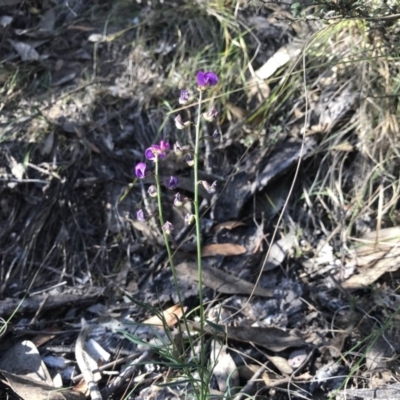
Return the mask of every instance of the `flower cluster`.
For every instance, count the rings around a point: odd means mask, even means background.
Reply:
[[[157,162],[165,158],[167,153],[171,148],[170,143],[161,140],[159,144],[154,144],[145,150],[144,155],[147,160]],[[209,71],[199,71],[196,76],[197,88],[200,92],[204,91],[208,88],[217,85],[219,80],[217,75],[213,72]],[[191,152],[184,153],[178,142],[176,142],[173,147],[176,156],[185,156],[186,163],[190,166],[194,166],[195,158]],[[148,175],[146,163],[140,162],[135,167],[135,174],[138,179],[145,179]],[[193,95],[191,91],[185,89],[180,91],[179,104],[183,105],[187,104],[193,100]],[[178,114],[175,119],[175,125],[178,130],[190,129],[192,121],[183,121],[181,115]],[[211,107],[208,111],[204,112],[202,116],[207,122],[212,122],[218,117],[218,111],[215,107]],[[167,189],[174,190],[178,187],[178,177],[172,176],[163,182]],[[217,182],[213,182],[211,185],[205,181],[200,181],[196,184],[202,184],[209,194],[215,193]],[[187,198],[182,198],[180,193],[175,193],[174,204],[177,208],[190,200]],[[162,227],[163,232],[168,236],[173,229],[173,225],[167,221]],[[154,197],[158,196],[157,186],[151,185],[148,189],[149,196]],[[196,220],[195,215],[191,214],[187,214],[184,221],[188,224],[193,224]],[[137,219],[142,222],[146,221],[143,210],[137,211]],[[217,129],[213,135],[208,138],[218,142],[220,135]]]

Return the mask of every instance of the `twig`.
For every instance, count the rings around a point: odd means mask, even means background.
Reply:
[[[233,400],[242,400],[246,398],[250,397],[257,379],[259,379],[265,370],[265,365],[262,365],[255,373],[253,376],[236,396]]]
[[[82,320],[82,327],[77,339],[75,349],[75,355],[77,363],[85,380],[92,400],[102,400],[103,398],[101,394],[98,386],[95,380],[94,375],[90,367],[87,357],[88,356],[84,348],[89,334],[93,328],[93,327]]]
[[[138,357],[138,353],[135,353],[118,359],[103,365],[99,366],[98,371],[104,371],[110,368],[115,366],[126,362]],[[75,375],[72,379],[73,382],[79,381],[83,378],[83,374]],[[48,350],[48,348],[45,349]]]
[[[125,380],[135,373],[139,364],[147,360],[150,356],[152,354],[150,350],[146,350],[141,356],[131,363],[131,365],[126,368],[118,377],[114,378],[108,386],[101,391],[104,399],[109,398],[123,383],[124,385]]]

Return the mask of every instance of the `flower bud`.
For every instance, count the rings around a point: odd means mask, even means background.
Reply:
[[[178,193],[180,192],[176,193],[174,200],[174,206],[179,207],[181,207],[183,205],[183,201],[182,201],[180,193]]]
[[[165,185],[167,189],[174,190],[178,185],[178,178],[173,176],[171,176],[169,180],[164,182]]]
[[[217,128],[216,130],[214,130],[212,137],[214,142],[217,143],[221,141],[221,134]]]
[[[144,213],[142,209],[138,210],[136,214],[137,218],[137,220],[141,222],[145,222],[145,220]]]
[[[152,197],[157,197],[157,189],[155,185],[151,185],[148,189],[148,194]]]
[[[188,215],[187,213],[184,219],[185,223],[185,224],[190,225],[194,223],[196,219],[195,215],[193,214],[188,213]]]
[[[194,158],[192,154],[190,153],[188,153],[185,158],[186,162],[190,167],[194,165]]]
[[[186,90],[181,90],[179,100],[179,104],[184,105],[191,101],[192,97],[192,95],[190,91],[185,89]]]
[[[166,235],[169,235],[172,231],[174,229],[173,225],[169,222],[167,221],[162,227],[162,229]]]
[[[217,182],[218,181],[214,181],[211,185],[206,181],[201,181],[197,182],[200,184],[200,182],[209,194],[212,194],[216,192]]]
[[[179,143],[177,141],[174,145],[173,149],[175,153],[177,156],[181,156],[183,155],[183,151]]]
[[[183,122],[181,117],[180,114],[178,114],[175,119],[175,125],[177,129],[182,130],[189,127],[191,125],[191,121],[189,121]]]
[[[216,108],[214,107],[213,107],[205,113],[202,114],[204,119],[209,122],[213,122],[216,118],[218,116],[218,112]]]
[[[145,163],[141,162],[135,166],[135,174],[138,179],[144,179],[146,176],[146,167],[147,167]]]

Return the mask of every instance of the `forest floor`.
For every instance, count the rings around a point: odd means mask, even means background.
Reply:
[[[219,114],[213,122],[202,122],[199,179],[217,183],[217,191],[210,194],[201,186],[201,235],[209,394],[215,399],[400,399],[399,373],[400,285],[400,101],[400,4],[396,1],[322,1],[314,6],[296,1],[166,0],[162,1],[0,0],[0,377],[0,398],[29,400],[96,398],[97,387],[102,399],[184,399],[194,394],[183,372],[188,369],[196,376],[187,343],[191,337],[196,343],[199,307],[195,229],[185,223],[185,216],[193,212],[190,200],[180,208],[172,206],[176,192],[189,199],[194,198],[193,170],[186,161],[194,146],[194,128],[177,130],[174,118],[196,121],[198,110],[195,101],[181,106],[178,101],[182,88],[196,93],[196,75],[199,70],[216,72],[220,82],[205,92],[204,110],[215,107]],[[163,215],[174,227],[170,239],[183,304],[178,298],[158,221],[156,201],[147,193],[155,178],[136,179],[135,164],[145,161],[144,150],[161,140],[181,146],[186,157],[170,151],[160,163],[160,180],[178,177],[177,189],[163,192]],[[137,219],[139,209],[147,216],[144,222]],[[193,331],[179,321],[185,318]]]

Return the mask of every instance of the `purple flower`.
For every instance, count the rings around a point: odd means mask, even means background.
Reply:
[[[135,167],[135,175],[136,175],[138,179],[144,179],[146,175],[146,164],[142,162],[139,162]]]
[[[189,90],[181,90],[179,100],[179,104],[184,105],[188,103],[191,100],[192,96]]]
[[[167,221],[162,227],[162,230],[166,233],[164,234],[169,235],[173,229],[174,229],[172,224],[171,223]]]
[[[150,160],[155,160],[156,156],[158,159],[162,159],[166,156],[166,152],[170,149],[170,145],[169,143],[162,140],[161,139],[160,145],[158,145],[154,144],[145,151],[145,157]]]
[[[175,125],[177,129],[182,130],[189,127],[191,125],[191,121],[187,121],[183,122],[180,114],[178,114],[175,119]]]
[[[216,118],[218,115],[218,110],[214,107],[213,106],[210,110],[205,113],[203,113],[203,117],[206,121],[211,122],[213,122]]]
[[[144,213],[142,209],[141,209],[139,210],[138,210],[136,214],[137,218],[138,221],[143,222],[145,221]]]
[[[173,190],[178,186],[178,179],[176,177],[172,176],[171,176],[169,180],[164,182],[165,185],[168,189]]]
[[[157,197],[157,189],[155,185],[151,185],[148,189],[148,194],[152,197]]]
[[[210,86],[214,86],[217,85],[218,81],[218,76],[214,73],[210,71],[207,72],[199,71],[196,77],[199,88],[204,89]]]

